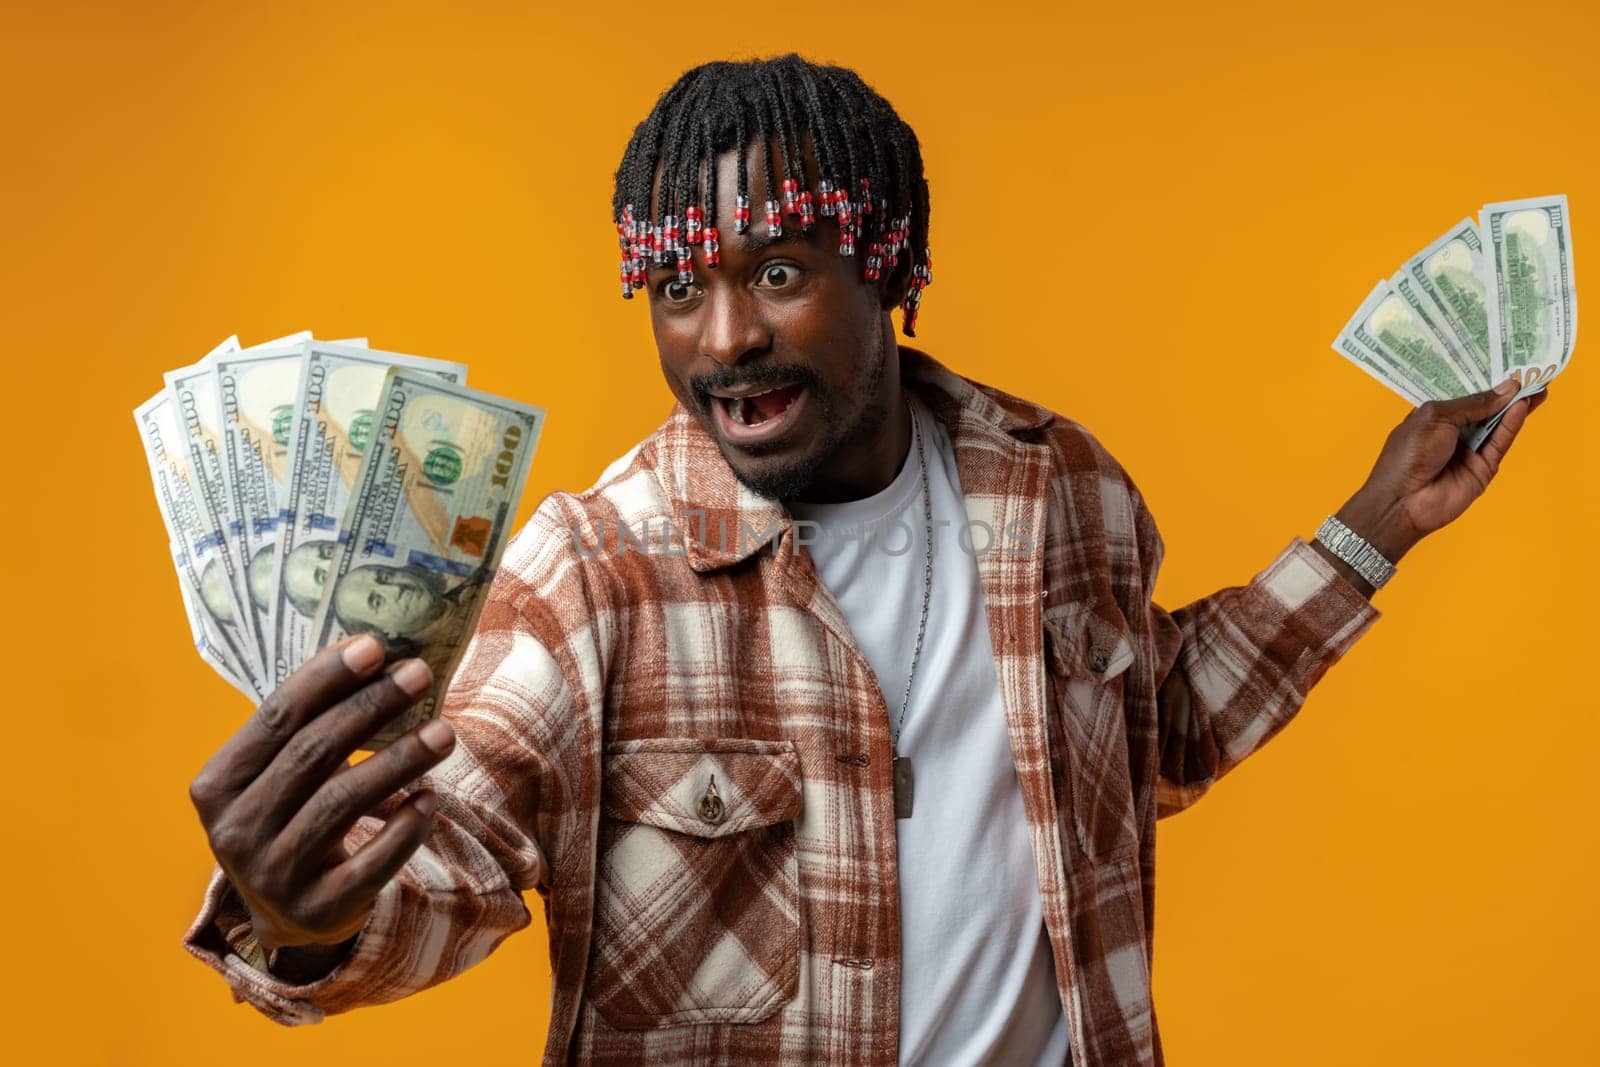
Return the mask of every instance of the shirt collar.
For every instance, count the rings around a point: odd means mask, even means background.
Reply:
[[[751,489],[738,479],[719,450],[715,439],[680,402],[645,447],[653,450],[657,476],[674,512],[674,524],[683,533],[688,560],[694,571],[703,572],[737,563],[787,533],[793,520],[781,502]],[[1055,417],[1048,409],[960,376],[918,348],[898,345],[902,384],[937,413],[955,444],[972,435],[1019,434],[1047,427]]]

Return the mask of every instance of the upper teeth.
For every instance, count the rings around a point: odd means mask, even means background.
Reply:
[[[776,387],[759,393],[726,398],[730,413],[734,420],[742,424],[747,424],[747,415],[755,397],[769,394],[785,387]]]

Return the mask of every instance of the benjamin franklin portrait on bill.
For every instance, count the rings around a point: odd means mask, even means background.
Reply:
[[[459,606],[463,591],[477,586],[482,579],[463,581],[451,588],[447,576],[413,565],[366,564],[353,568],[336,582],[331,607],[342,628],[350,634],[372,634],[390,649],[420,649],[443,633],[448,627]]]

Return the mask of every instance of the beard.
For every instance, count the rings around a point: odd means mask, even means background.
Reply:
[[[840,453],[853,449],[869,448],[878,440],[888,414],[875,403],[886,372],[886,348],[881,328],[876,333],[874,347],[867,362],[865,379],[850,391],[868,398],[866,406],[853,424],[841,425],[838,402],[834,392],[813,376],[806,377],[805,383],[810,393],[807,402],[816,405],[818,420],[826,435],[822,443],[812,454],[792,462],[767,466],[751,471],[744,470],[728,456],[728,450],[718,436],[719,450],[740,482],[758,494],[778,500],[803,500],[818,473]]]

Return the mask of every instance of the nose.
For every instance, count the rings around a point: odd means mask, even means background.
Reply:
[[[705,299],[699,338],[699,354],[730,367],[770,348],[771,332],[760,309],[759,300],[741,285],[712,286]]]

